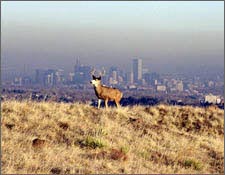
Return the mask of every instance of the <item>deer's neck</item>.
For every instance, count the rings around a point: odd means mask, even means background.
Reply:
[[[96,95],[99,94],[97,95],[101,94],[102,90],[102,85],[100,84],[99,86],[95,87],[94,88]]]

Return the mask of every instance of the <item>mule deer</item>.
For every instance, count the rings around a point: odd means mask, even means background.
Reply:
[[[98,98],[98,108],[100,108],[101,100],[104,100],[105,102],[105,107],[108,108],[108,101],[115,101],[117,107],[121,106],[120,105],[120,101],[123,95],[118,89],[114,88],[107,87],[101,84],[101,73],[99,77],[95,77],[94,75],[94,71],[90,72],[92,73],[93,80],[90,81],[90,82],[94,87],[95,93]]]

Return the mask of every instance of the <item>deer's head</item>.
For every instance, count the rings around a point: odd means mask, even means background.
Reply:
[[[95,87],[99,86],[101,83],[101,75],[102,75],[101,73],[99,77],[97,77],[94,75],[95,71],[95,69],[94,69],[89,73],[91,74],[93,79],[89,82]]]
[[[101,83],[101,76],[97,77],[96,78],[93,74],[92,77],[94,79],[89,82],[95,87],[98,87]]]

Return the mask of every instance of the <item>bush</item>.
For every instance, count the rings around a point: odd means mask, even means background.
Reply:
[[[189,159],[184,161],[184,166],[187,167],[192,167],[196,170],[201,170],[202,168],[202,167],[201,163],[194,160]]]
[[[89,137],[87,137],[83,140],[79,140],[77,143],[82,147],[86,147],[94,149],[98,148],[102,148],[106,146],[105,145],[100,139],[97,139],[93,137],[87,136]]]

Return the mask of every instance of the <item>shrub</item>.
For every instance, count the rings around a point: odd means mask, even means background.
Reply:
[[[92,137],[89,136],[87,137],[83,140],[78,140],[77,144],[78,143],[81,147],[86,147],[94,149],[98,148],[102,148],[106,145],[101,141],[102,140]]]
[[[192,167],[196,170],[201,170],[202,168],[202,167],[201,163],[191,159],[186,160],[184,162],[184,166],[187,167]]]

